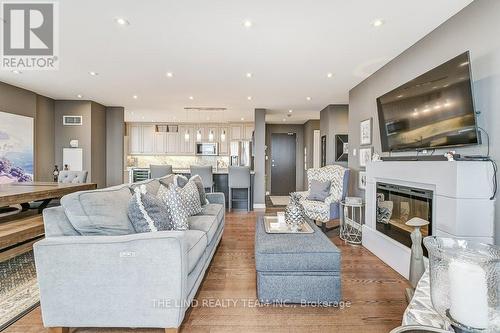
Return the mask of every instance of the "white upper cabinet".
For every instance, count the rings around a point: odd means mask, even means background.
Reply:
[[[180,153],[180,134],[179,132],[176,132],[172,133],[166,133],[166,153],[169,154],[173,154]]]
[[[135,125],[135,124],[129,126],[129,151],[131,154],[135,154],[142,153],[142,126],[140,125]]]
[[[252,124],[245,124],[244,127],[244,139],[247,140],[252,140],[252,136],[254,129],[254,125]]]
[[[155,131],[155,125],[143,125],[142,128],[142,152],[146,154],[149,153],[154,153]]]
[[[164,132],[157,132],[156,134],[155,132],[154,148],[154,152],[160,154],[166,153],[167,148],[166,143],[166,133]]]
[[[217,140],[219,143],[219,155],[229,155],[229,146],[228,144],[230,139],[228,127],[220,127],[218,135]]]
[[[230,136],[231,141],[244,139],[243,138],[243,125],[241,124],[234,124],[230,125],[230,132],[231,138]]]
[[[217,124],[185,124],[179,125],[128,123],[128,145],[130,154],[145,154],[194,155],[196,143],[205,142],[219,143],[219,155],[229,155],[229,143],[232,141],[251,140],[254,127],[252,123],[240,123],[228,124],[221,126]]]

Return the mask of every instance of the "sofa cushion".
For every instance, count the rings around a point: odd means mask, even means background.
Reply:
[[[161,185],[159,180],[157,179],[150,179],[146,180],[130,184],[130,190],[133,195],[134,193],[135,188],[145,184],[147,192],[153,195],[157,195],[160,185]]]
[[[135,233],[135,230],[128,217],[128,207],[129,201],[132,196],[128,187],[123,186],[105,189],[79,192],[73,193],[65,196],[61,199],[61,203],[70,222],[75,229],[82,235],[122,235]]]
[[[186,241],[186,245],[188,253],[188,274],[193,270],[200,259],[203,255],[207,246],[207,238],[205,232],[197,230],[187,230],[184,236]]]
[[[185,205],[179,192],[179,188],[172,184],[165,186],[162,184],[158,192],[158,196],[164,203],[168,212],[170,220],[172,224],[172,230],[178,230],[180,231],[189,229],[188,220],[188,214]]]
[[[147,193],[145,184],[139,187],[135,187],[135,192],[129,202],[128,213],[129,218],[137,233],[162,231],[164,230],[172,230],[172,224],[166,207],[162,200],[155,195]]]
[[[216,216],[219,222],[223,219],[224,215],[224,206],[220,204],[214,204],[208,203],[210,204],[205,205],[202,207],[202,211],[197,215],[207,215]]]
[[[188,218],[189,224],[189,228],[194,230],[198,230],[202,231],[206,233],[207,237],[208,244],[210,244],[217,230],[218,224],[219,224],[218,220],[216,216],[204,215],[199,215],[195,216],[192,216]]]

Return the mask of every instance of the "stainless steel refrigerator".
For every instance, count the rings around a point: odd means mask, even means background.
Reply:
[[[252,141],[230,141],[230,164],[233,166],[247,166],[253,169],[253,162]]]

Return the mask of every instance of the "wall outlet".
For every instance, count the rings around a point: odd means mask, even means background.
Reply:
[[[352,155],[355,156],[356,156],[357,152],[358,151],[354,148],[352,152]]]

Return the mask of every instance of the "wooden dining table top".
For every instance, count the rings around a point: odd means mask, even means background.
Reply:
[[[97,185],[94,183],[66,183],[44,182],[23,182],[21,183],[16,183],[0,184],[0,207],[16,204],[20,204],[33,201],[50,199],[55,198],[59,198],[67,194],[80,191],[96,189]]]

